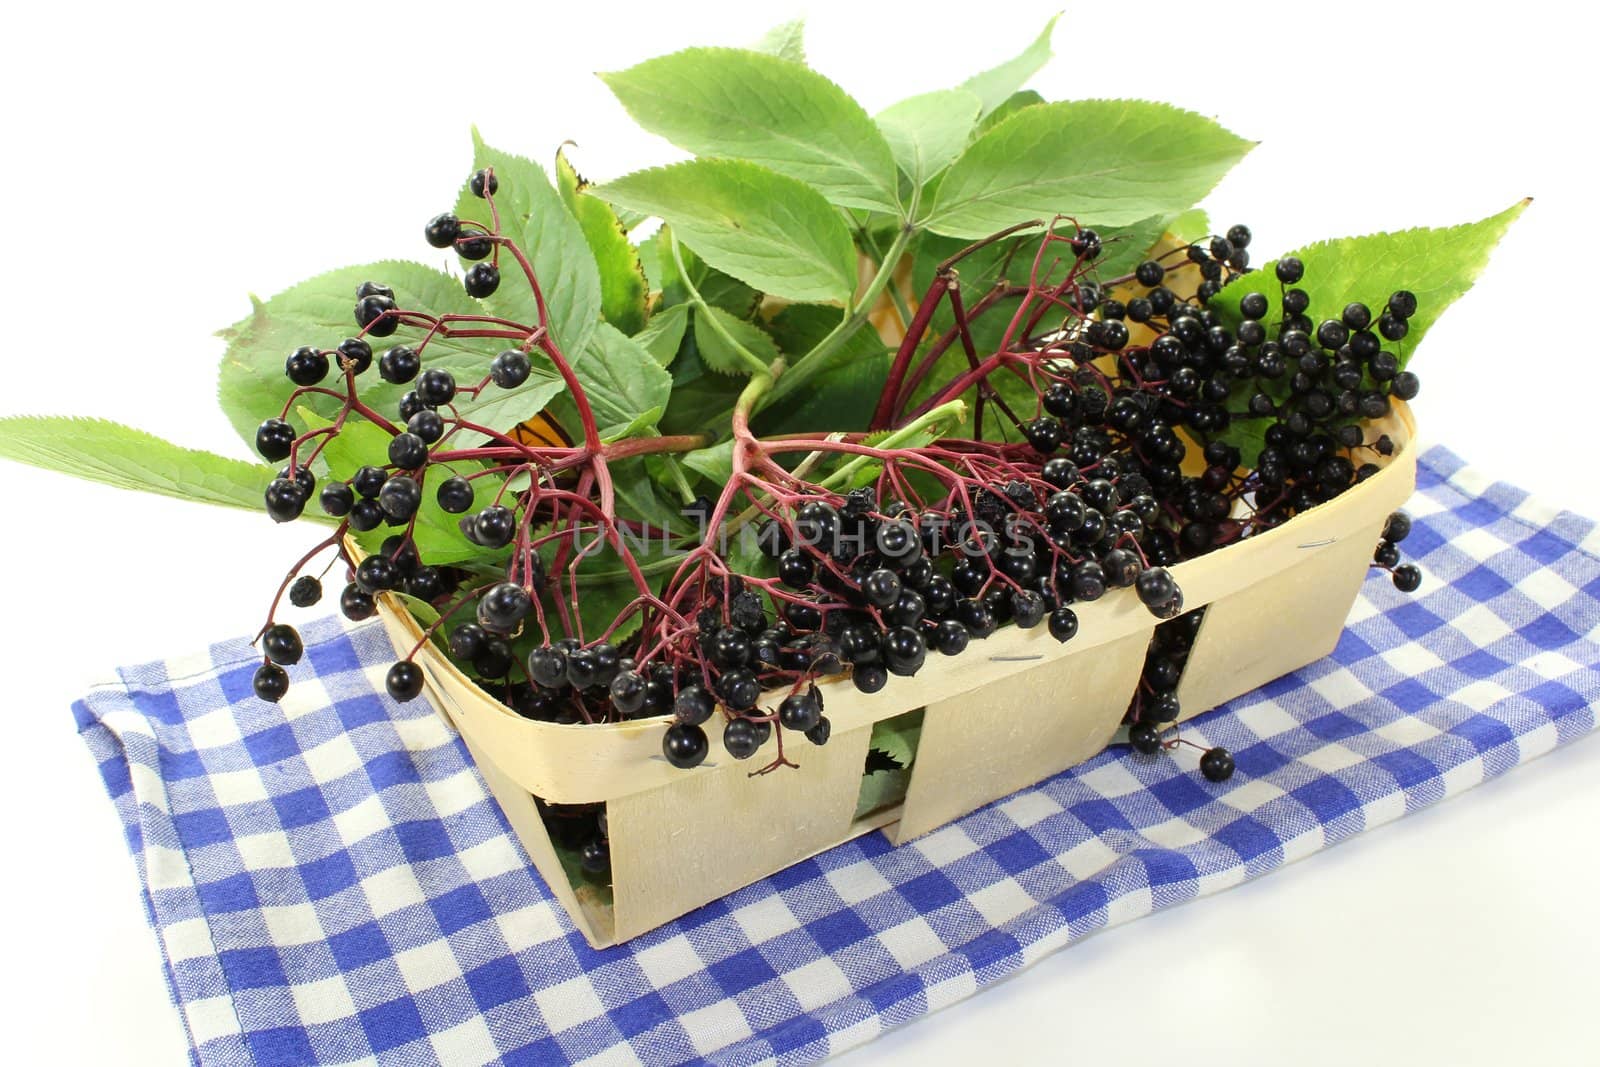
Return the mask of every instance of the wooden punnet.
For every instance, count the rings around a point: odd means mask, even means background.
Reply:
[[[956,658],[932,658],[914,678],[895,678],[877,695],[861,695],[843,676],[820,683],[833,733],[826,747],[800,749],[798,767],[753,777],[749,771],[769,760],[774,740],[748,761],[731,760],[715,746],[705,764],[688,771],[672,768],[659,753],[668,716],[608,725],[561,725],[524,719],[476,686],[430,642],[417,655],[433,705],[455,726],[536,866],[592,945],[602,947],[626,940],[839,843],[878,828],[900,843],[1096,755],[1114,739],[1137,684],[1156,622],[1130,589],[1121,589],[1076,608],[1082,625],[1073,641],[1058,644],[1044,629],[1003,628]],[[1171,569],[1189,608],[1208,608],[1177,692],[1186,719],[1330,653],[1364,578],[1387,517],[1411,495],[1415,480],[1415,427],[1407,407],[1397,402],[1393,415],[1373,428],[1392,437],[1397,450],[1378,474],[1277,528]],[[574,889],[537,811],[535,797],[556,803],[605,803],[614,883],[610,907]],[[904,804],[857,819],[857,804],[873,723],[920,707],[926,710]],[[400,603],[385,593],[378,606],[387,631],[402,657],[422,639],[422,629]],[[771,827],[771,833],[729,835],[731,826]]]

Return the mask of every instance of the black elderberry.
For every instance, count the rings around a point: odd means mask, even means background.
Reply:
[[[609,694],[611,702],[618,712],[624,715],[633,715],[641,709],[645,701],[646,681],[641,675],[634,671],[619,671],[609,684]]]
[[[499,678],[507,676],[514,661],[513,651],[509,642],[499,637],[490,637],[485,643],[483,649],[472,659],[472,668],[480,676],[486,678]]]
[[[377,295],[372,295],[359,299],[355,309],[355,320],[370,336],[385,337],[393,334],[399,326],[399,316],[393,313],[398,309],[392,297]]]
[[[451,514],[463,514],[470,509],[474,501],[474,492],[471,482],[460,476],[453,476],[440,483],[436,492],[436,500],[442,510]]]
[[[697,724],[680,722],[668,727],[663,736],[663,755],[672,766],[682,769],[695,767],[704,761],[709,751],[709,742],[704,730]]]
[[[463,280],[465,290],[469,296],[479,299],[487,298],[497,290],[500,282],[500,271],[492,263],[478,262],[467,271]]]
[[[831,735],[831,721],[823,715],[813,726],[804,732],[804,736],[814,745],[821,746],[827,743]]]
[[[418,353],[409,346],[400,345],[389,348],[379,359],[378,364],[379,373],[383,380],[392,384],[404,384],[415,378],[420,371],[421,363]]]
[[[600,876],[607,874],[610,870],[611,862],[608,842],[596,837],[582,846],[579,852],[579,863],[583,871],[590,875]]]
[[[352,531],[365,532],[375,529],[386,521],[386,515],[376,500],[361,499],[354,502],[348,520]]]
[[[903,626],[916,627],[926,615],[926,604],[922,596],[914,590],[904,589],[893,604],[883,610],[883,618],[890,626]]]
[[[433,367],[423,371],[417,380],[416,391],[419,400],[428,407],[437,407],[447,405],[454,399],[456,392],[456,383],[453,373],[442,368]]]
[[[512,349],[500,352],[490,364],[490,376],[496,385],[505,389],[511,389],[521,385],[527,380],[531,372],[531,365],[528,355],[520,350]]]
[[[275,703],[281,701],[288,691],[289,683],[287,672],[281,667],[268,661],[257,668],[253,676],[252,685],[254,692],[260,699]]]
[[[1047,611],[1047,605],[1043,596],[1031,590],[1021,590],[1010,593],[1010,607],[1013,620],[1020,629],[1031,629],[1043,621]]]
[[[858,691],[868,694],[875,693],[883,689],[887,682],[889,671],[880,663],[860,664],[853,668],[851,673],[852,683]]]
[[[428,454],[428,445],[422,438],[408,431],[397,435],[390,440],[388,447],[388,457],[391,463],[402,470],[417,470],[426,463]]]
[[[264,492],[264,501],[268,514],[276,522],[287,522],[298,518],[303,512],[308,494],[302,485],[287,478],[280,477],[273,480]]]
[[[361,621],[371,617],[376,611],[376,603],[374,597],[354,581],[345,587],[340,596],[340,611],[350,621]]]
[[[1061,445],[1062,428],[1060,423],[1054,419],[1042,416],[1023,425],[1022,430],[1031,447],[1040,454],[1048,454],[1056,451]]]
[[[478,543],[486,547],[497,548],[509,544],[516,534],[516,523],[515,514],[507,507],[495,504],[485,508],[472,519],[473,532]]]
[[[1246,320],[1258,320],[1265,317],[1269,309],[1268,299],[1263,293],[1251,292],[1240,299],[1240,313]]]
[[[1409,515],[1403,511],[1395,511],[1387,518],[1382,535],[1383,539],[1396,544],[1403,542],[1410,535],[1412,528],[1412,522]]]
[[[419,696],[423,687],[423,676],[421,668],[412,661],[399,661],[392,665],[386,675],[385,688],[389,695],[398,702],[407,702]]]
[[[390,518],[401,522],[409,520],[417,511],[421,501],[421,486],[413,479],[401,473],[387,479],[379,493],[377,502],[383,513]]]
[[[478,624],[491,633],[508,634],[513,632],[532,609],[532,599],[527,590],[514,582],[501,582],[487,590],[480,599],[477,608]]]
[[[460,220],[452,213],[444,213],[434,217],[425,227],[425,238],[430,246],[437,248],[447,248],[453,245],[461,233]]]
[[[258,453],[268,461],[275,462],[288,458],[297,435],[293,427],[285,421],[277,418],[270,418],[261,423],[256,433],[255,444]]]
[[[455,249],[458,255],[462,258],[469,261],[475,261],[487,258],[493,250],[494,244],[492,238],[485,234],[477,233],[469,234],[465,233],[456,242]]]
[[[320,601],[322,594],[321,582],[315,576],[305,575],[296,579],[289,589],[289,600],[294,606],[302,608],[311,607]]]
[[[1155,755],[1161,750],[1160,733],[1150,722],[1140,721],[1129,727],[1129,741],[1134,750],[1143,755]]]
[[[1389,315],[1398,320],[1404,321],[1410,318],[1416,313],[1418,306],[1417,298],[1412,292],[1405,290],[1393,292],[1386,303],[1386,309]]]
[[[1404,370],[1395,374],[1391,384],[1391,392],[1396,398],[1407,401],[1415,398],[1419,391],[1420,381],[1414,373],[1408,370]]]
[[[1228,780],[1234,774],[1235,762],[1228,750],[1220,746],[1207,749],[1200,758],[1200,768],[1203,775],[1207,780],[1218,783]]]
[[[756,723],[746,718],[735,718],[728,722],[724,728],[723,745],[730,756],[737,760],[747,759],[755,753],[762,743],[761,735]]]
[[[444,420],[437,412],[430,409],[424,409],[411,416],[406,425],[407,432],[419,438],[426,444],[434,444],[442,438],[445,428]]]
[[[946,619],[938,625],[932,636],[932,645],[940,654],[948,656],[958,655],[968,647],[971,635],[965,626],[955,619]]]
[[[902,584],[898,575],[886,569],[879,569],[868,574],[861,581],[861,591],[870,603],[880,608],[888,608],[898,600],[902,591]]]
[[[358,375],[364,373],[371,365],[373,361],[372,347],[364,340],[359,338],[347,338],[338,345],[336,351],[342,369],[347,369],[352,374]]]
[[[967,629],[973,637],[981,639],[986,638],[992,634],[998,626],[998,622],[992,610],[983,603],[972,599],[959,600],[956,606],[956,617]]]
[[[790,695],[781,702],[778,711],[779,722],[784,728],[803,733],[815,726],[822,716],[822,707],[814,692],[803,692]]]
[[[530,679],[541,688],[552,690],[563,688],[567,683],[567,655],[553,646],[541,646],[528,653],[527,668]],[[475,640],[457,653],[465,658],[475,658],[487,637],[486,631],[475,624],[469,624],[475,632]]]
[[[499,186],[497,177],[494,173],[492,168],[484,168],[476,171],[469,180],[469,188],[473,195],[479,198],[486,198],[495,194]]]
[[[895,627],[886,632],[883,641],[883,656],[885,664],[891,673],[903,676],[914,675],[924,664],[926,657],[926,647],[920,635],[910,627]]]
[[[305,346],[295,350],[286,360],[285,369],[286,376],[296,385],[311,386],[320,383],[327,375],[329,368],[328,357],[313,347]]]
[[[742,711],[752,708],[760,698],[761,688],[755,676],[750,670],[741,668],[725,672],[718,681],[717,686],[723,701],[730,710]]]
[[[299,662],[303,653],[303,644],[297,631],[291,626],[280,623],[272,626],[265,631],[261,639],[263,652],[271,662],[285,666]]]
[[[1373,561],[1380,566],[1392,569],[1398,566],[1401,558],[1398,547],[1390,541],[1380,541],[1374,552]]]
[[[1138,265],[1135,271],[1135,277],[1140,284],[1149,287],[1160,285],[1165,275],[1165,269],[1159,262],[1152,260],[1146,260]]]
[[[1285,256],[1278,261],[1275,268],[1275,275],[1280,282],[1286,285],[1295,285],[1304,277],[1304,267],[1302,261],[1292,256]]]
[[[1422,574],[1419,568],[1413,564],[1403,564],[1393,569],[1392,579],[1394,586],[1400,591],[1406,593],[1414,592],[1420,587],[1422,580]]]

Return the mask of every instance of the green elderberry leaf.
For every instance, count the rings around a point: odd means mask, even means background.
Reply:
[[[564,354],[582,352],[602,315],[601,281],[595,259],[578,220],[567,210],[542,167],[524,157],[508,154],[488,146],[474,128],[474,168],[494,167],[499,187],[494,197],[504,235],[515,240],[531,263],[547,303],[551,334]],[[491,313],[532,327],[539,322],[535,296],[514,260],[503,253],[500,259],[502,280],[498,290],[483,302]],[[455,210],[459,217],[489,224],[489,206],[463,185]]]
[[[1363,302],[1370,308],[1375,324],[1392,292],[1407,289],[1417,297],[1417,312],[1408,320],[1409,332],[1403,340],[1383,344],[1399,356],[1402,366],[1441,314],[1471,287],[1496,245],[1530,201],[1525,199],[1497,214],[1475,222],[1440,228],[1421,227],[1402,231],[1320,241],[1291,253],[1304,264],[1304,279],[1297,285],[1311,297],[1308,314],[1314,321],[1338,317],[1348,302]],[[1240,322],[1239,302],[1247,293],[1258,292],[1268,297],[1268,322],[1281,318],[1281,285],[1275,277],[1276,259],[1226,285],[1210,303],[1230,329]]]
[[[974,239],[1030,219],[1049,220],[1057,214],[1071,215],[1083,226],[1129,225],[1153,215],[1172,215],[1202,198],[1253,145],[1203,116],[1167,105],[1131,100],[1089,100],[1040,104],[1020,110],[973,142],[944,175],[925,225],[937,233]]]
[[[694,315],[694,334],[700,357],[708,369],[721,374],[749,374],[757,369],[729,342],[730,338],[763,365],[768,366],[779,357],[778,348],[770,334],[754,323],[739,319],[715,306],[708,305],[703,308],[696,308]]]
[[[664,309],[654,314],[643,328],[632,338],[647,350],[661,367],[669,367],[677,355],[687,327],[689,307],[679,304]]]
[[[1024,90],[1013,94],[1000,106],[984,116],[974,131],[974,136],[980,136],[1015,113],[1025,108],[1046,102],[1044,96],[1033,90]]]
[[[987,115],[1008,104],[1028,80],[1052,59],[1051,40],[1059,15],[1051,18],[1037,38],[1019,55],[991,69],[968,78],[960,87],[978,97],[982,103],[981,115]]]
[[[183,447],[140,430],[102,419],[52,416],[19,416],[0,419],[0,457],[107,485],[183,499],[262,511],[264,490],[275,475],[275,468]],[[306,517],[321,519],[314,508],[307,508]]]
[[[631,436],[652,428],[667,405],[672,389],[672,377],[642,345],[607,323],[601,323],[591,337],[588,345],[572,365],[593,409],[597,423],[603,437],[631,430]]]
[[[606,202],[588,193],[588,184],[574,169],[563,149],[556,153],[556,172],[557,188],[563,202],[577,220],[596,262],[599,279],[602,317],[625,334],[635,335],[645,324],[648,287],[637,251],[629,240],[624,225]]]
[[[734,442],[731,438],[716,445],[686,453],[681,460],[683,465],[709,479],[717,485],[724,485],[731,479],[733,473],[732,460]]]
[[[855,431],[866,430],[887,376],[892,354],[873,329],[858,330],[829,361],[829,366],[809,381],[807,386],[761,410],[755,422],[762,434],[809,431],[823,426],[831,430]],[[778,346],[793,362],[814,348],[841,322],[841,310],[821,305],[794,304],[775,314],[769,325]]]
[[[660,242],[671,241],[671,226],[664,226],[652,240],[659,249],[660,261],[658,268],[663,303],[670,305],[682,304],[691,300],[690,283],[706,303],[719,307],[740,319],[753,319],[762,300],[762,293],[741,281],[709,265],[691,249],[679,242],[678,252],[684,266],[684,273],[680,275],[670,247]]]
[[[932,175],[944,169],[964,150],[981,111],[982,102],[976,94],[963,89],[952,89],[926,93],[903,100],[880,113],[875,120],[889,143],[897,164],[910,180],[919,188]]]
[[[814,188],[746,161],[702,159],[636,172],[595,188],[608,201],[659,216],[707,263],[767,293],[798,301],[848,301],[856,282],[856,253],[844,220]]]
[[[803,41],[804,31],[804,18],[797,18],[775,26],[764,34],[754,46],[755,50],[803,65],[807,62]]]
[[[1396,353],[1402,367],[1440,315],[1470,288],[1504,234],[1531,201],[1524,199],[1499,213],[1476,222],[1441,228],[1420,228],[1319,242],[1290,253],[1304,264],[1304,276],[1298,286],[1312,297],[1307,314],[1315,321],[1338,317],[1348,303],[1361,302],[1370,307],[1375,324],[1393,291],[1408,290],[1417,297],[1417,311],[1408,321],[1408,335],[1400,342],[1384,342],[1384,348]],[[1235,330],[1241,321],[1240,300],[1249,293],[1261,293],[1268,298],[1267,323],[1280,321],[1282,285],[1275,278],[1276,259],[1226,285],[1210,302],[1226,326]],[[1264,444],[1264,431],[1271,420],[1246,418],[1233,421],[1221,438],[1240,448],[1247,463],[1254,464]],[[1237,411],[1252,389],[1243,383],[1230,406]]]
[[[600,75],[635,120],[646,129],[697,155],[726,157],[750,161],[813,186],[833,205],[900,213],[895,164],[888,144],[861,106],[832,81],[795,61],[754,51],[723,48],[693,48],[646,61],[628,70]]]
[[[354,319],[355,291],[362,282],[373,281],[391,286],[400,307],[436,314],[484,314],[483,306],[466,295],[459,280],[433,268],[410,262],[387,261],[339,269],[308,279],[264,301],[254,298],[249,316],[218,333],[228,343],[219,368],[219,404],[241,438],[250,444],[261,421],[278,416],[294,388],[284,375],[284,359],[296,348],[307,344],[328,350],[359,331]],[[497,350],[496,342],[435,338],[425,349],[425,364],[451,370],[461,382],[480,380]],[[392,414],[409,386],[384,383],[374,367],[357,378],[361,398],[381,413]],[[370,338],[376,358],[388,345],[417,343],[422,331],[404,326],[389,338]],[[337,414],[342,402],[333,397],[308,394],[303,402],[329,419]],[[464,400],[458,405],[464,415],[473,410],[473,402]]]

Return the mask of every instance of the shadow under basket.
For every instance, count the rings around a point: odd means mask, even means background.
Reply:
[[[627,940],[855,836],[880,828],[898,844],[1093,757],[1115,739],[1139,679],[1157,621],[1130,590],[1121,588],[1092,603],[1077,604],[1080,632],[1067,644],[1056,643],[1043,625],[1027,631],[1007,626],[955,658],[930,657],[923,670],[868,696],[842,676],[819,682],[833,733],[825,747],[798,746],[797,768],[751,777],[776,752],[773,738],[747,762],[728,758],[714,735],[707,762],[687,772],[671,767],[660,754],[670,716],[604,725],[562,725],[525,719],[485,693],[428,641],[417,654],[429,699],[462,735],[478,767],[540,873],[591,944],[598,948]],[[1185,720],[1331,653],[1368,570],[1387,516],[1409,499],[1415,484],[1415,425],[1403,403],[1372,430],[1390,435],[1397,450],[1379,473],[1284,525],[1172,568],[1188,609],[1207,608],[1177,691]],[[612,876],[610,902],[570,877],[538,811],[538,802],[606,805]],[[856,815],[874,723],[923,708],[920,737],[902,803]],[[422,628],[395,598],[379,596],[379,615],[401,656],[422,640]],[[761,833],[729,833],[732,827],[764,827]]]

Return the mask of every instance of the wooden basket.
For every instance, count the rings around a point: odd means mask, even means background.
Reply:
[[[953,658],[930,657],[923,670],[868,697],[842,677],[820,683],[833,732],[827,746],[797,748],[798,769],[750,776],[774,754],[774,739],[747,762],[726,757],[714,732],[708,761],[689,771],[672,768],[660,754],[669,716],[608,725],[561,725],[525,719],[482,691],[429,641],[417,654],[430,700],[461,734],[485,779],[543,877],[592,945],[598,948],[627,940],[801,860],[876,828],[900,843],[1096,755],[1114,739],[1138,682],[1157,621],[1127,588],[1075,607],[1081,621],[1078,636],[1062,645],[1044,631],[1006,627]],[[1415,485],[1415,427],[1407,407],[1396,402],[1393,415],[1373,429],[1390,434],[1397,450],[1380,473],[1284,525],[1171,569],[1189,609],[1208,607],[1177,691],[1184,719],[1196,715],[1330,653],[1364,579],[1387,516],[1408,499]],[[605,803],[614,889],[609,907],[574,888],[539,815],[535,797],[554,803]],[[919,708],[926,710],[903,805],[855,817],[873,723]],[[422,640],[421,626],[393,597],[382,595],[378,613],[401,656]],[[730,827],[761,828],[734,837]]]

